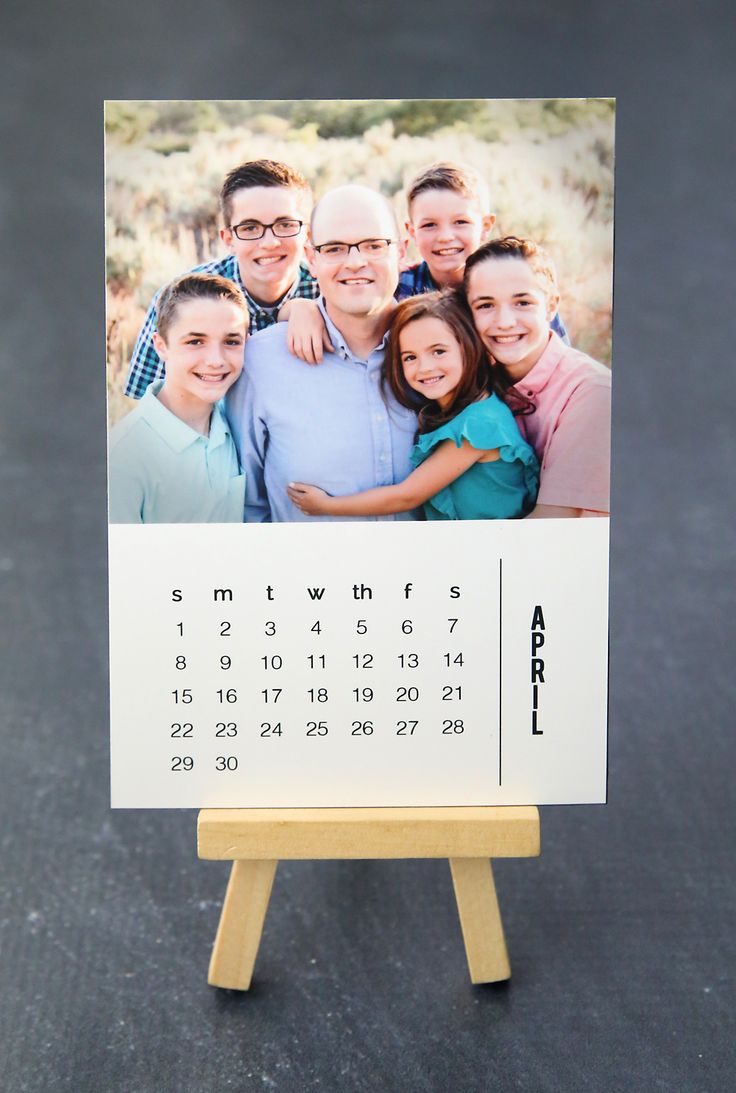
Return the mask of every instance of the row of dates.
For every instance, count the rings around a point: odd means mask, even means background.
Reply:
[[[425,698],[432,697],[427,692],[427,688],[422,692],[418,686],[408,686],[400,685],[395,688],[393,700],[397,702],[419,702],[423,692]],[[277,705],[283,698],[286,689],[278,687],[268,687],[255,693],[264,704]],[[462,685],[440,684],[440,693],[433,696],[441,701],[462,701]],[[330,691],[325,687],[307,688],[303,693],[305,700],[310,703],[322,704],[330,702]],[[376,696],[374,689],[368,686],[351,688],[350,695],[352,701],[366,703],[373,702]],[[218,704],[234,704],[238,702],[239,694],[237,687],[216,689],[215,694]],[[189,705],[195,701],[193,688],[177,688],[170,692],[175,704]]]
[[[279,654],[258,656],[252,663],[259,666],[259,670],[279,672],[285,667],[284,657]],[[374,654],[366,652],[353,654],[349,659],[349,667],[360,670],[369,670],[376,667]],[[400,652],[394,657],[399,668],[416,669],[420,667],[421,661],[420,653],[415,652]],[[322,653],[318,654],[305,654],[301,666],[313,670],[325,670],[328,666],[328,656]],[[461,668],[464,664],[463,652],[453,651],[441,654],[441,664],[447,668]],[[174,668],[178,671],[185,671],[190,666],[186,654],[179,654],[174,657]],[[233,669],[233,658],[229,655],[222,655],[218,658],[217,667],[224,672]]]
[[[325,737],[336,731],[326,720],[305,722],[303,727],[295,731],[312,738]],[[280,739],[290,734],[281,722],[261,722],[257,734],[262,738]],[[455,736],[465,733],[465,725],[463,719],[443,719],[435,729],[443,736]],[[389,731],[396,736],[413,736],[420,728],[420,721],[416,719],[397,720]],[[373,737],[375,730],[374,722],[368,721],[352,721],[349,727],[341,730],[354,737]],[[210,761],[217,772],[237,771],[240,762],[236,755],[225,756],[221,755]],[[171,772],[189,772],[195,769],[195,757],[190,755],[171,756]],[[177,738],[193,738],[195,734],[194,724],[190,722],[179,722],[171,724],[171,736]],[[237,737],[239,733],[237,722],[217,722],[215,728],[215,737]]]

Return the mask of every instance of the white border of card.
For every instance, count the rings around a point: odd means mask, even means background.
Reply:
[[[291,525],[110,526],[112,797],[113,807],[311,807],[601,803],[606,797],[608,518],[581,520],[493,521]],[[328,713],[321,717],[318,698],[320,657],[324,657],[330,679]],[[279,679],[274,664],[288,668],[288,682],[273,702]],[[236,737],[217,736],[215,725],[238,725]],[[355,695],[366,687],[373,693],[357,714]],[[171,740],[175,724],[192,727],[189,737]],[[410,669],[409,653],[421,647],[421,663]],[[230,670],[220,671],[220,656],[231,658]],[[186,672],[177,670],[178,656],[185,656]]]

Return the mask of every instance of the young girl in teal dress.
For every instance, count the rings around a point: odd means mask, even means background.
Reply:
[[[538,488],[538,463],[532,447],[523,440],[511,410],[495,393],[493,373],[467,310],[453,292],[436,292],[408,299],[399,305],[392,322],[383,377],[400,405],[418,410],[418,434],[411,458],[416,468],[402,483],[374,488],[352,495],[332,496],[312,484],[292,483],[288,491],[292,502],[307,515],[374,516],[410,511],[423,505],[427,519],[491,519],[523,517],[533,508]]]

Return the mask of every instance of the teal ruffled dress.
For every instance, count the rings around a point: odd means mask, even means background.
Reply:
[[[494,462],[475,463],[457,479],[427,501],[424,506],[426,519],[505,519],[523,517],[534,507],[539,483],[539,464],[533,449],[522,437],[511,410],[495,394],[467,407],[448,423],[430,432],[419,436],[411,455],[413,466],[419,466],[438,445],[449,439],[459,448],[465,439],[474,448],[480,450],[500,449],[500,458]]]

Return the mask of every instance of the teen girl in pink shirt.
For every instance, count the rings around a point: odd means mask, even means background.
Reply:
[[[530,517],[571,517],[608,515],[609,507],[611,374],[608,368],[564,343],[548,326],[560,303],[554,267],[546,253],[531,241],[511,236],[485,243],[467,259],[464,282],[467,301],[478,333],[501,374],[508,403],[516,411],[519,429],[537,453],[541,466],[539,496]]]

